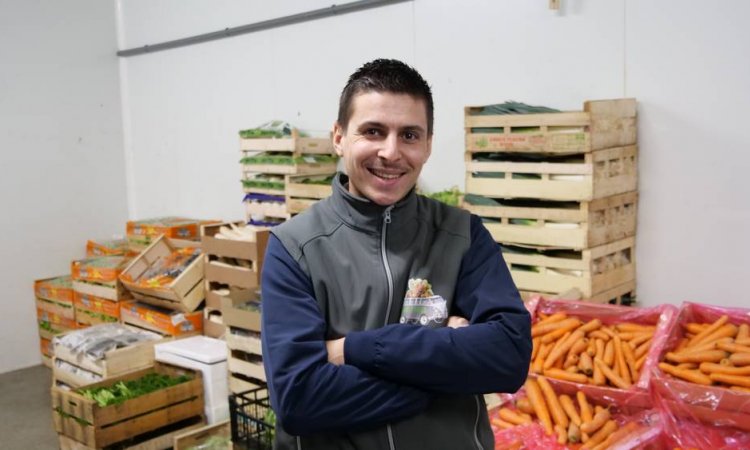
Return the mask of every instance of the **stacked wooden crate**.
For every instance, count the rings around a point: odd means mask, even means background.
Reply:
[[[265,381],[260,340],[260,277],[265,250],[269,232],[264,229],[259,229],[237,222],[204,226],[202,232],[205,263],[206,303],[207,315],[216,317],[215,311],[219,310],[224,330],[223,335],[227,343],[228,353],[229,388],[231,392],[242,392],[260,385]],[[221,333],[220,328],[215,334]]]
[[[466,107],[465,112],[466,142],[466,186],[463,207],[481,217],[494,239],[503,246],[503,254],[516,284],[523,294],[539,293],[553,296],[576,288],[587,299],[598,302],[628,303],[635,296],[635,239],[637,187],[636,104],[634,99],[586,101],[582,111],[533,114],[483,114],[484,107]]]
[[[52,367],[52,359],[54,355],[52,341],[53,337],[59,334],[74,330],[76,326],[74,304],[74,295],[70,275],[66,275],[47,279],[35,280],[34,285],[35,299],[38,323],[38,329],[40,340],[40,348],[43,363],[48,367]]]
[[[326,194],[316,187],[321,178],[331,177],[336,172],[337,162],[330,137],[323,138],[301,137],[297,130],[292,130],[289,137],[240,138],[242,177],[242,181],[245,193],[246,217],[248,223],[260,225],[271,225],[287,219],[305,209],[310,203],[318,200]],[[328,183],[328,195],[330,195],[330,183]],[[288,189],[290,182],[294,187]]]

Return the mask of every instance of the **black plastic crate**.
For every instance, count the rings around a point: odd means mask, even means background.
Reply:
[[[248,450],[272,450],[275,433],[275,416],[270,406],[267,387],[260,387],[247,391],[230,395],[229,400],[232,440],[236,448]]]

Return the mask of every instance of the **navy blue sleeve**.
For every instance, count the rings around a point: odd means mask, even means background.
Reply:
[[[515,392],[522,386],[527,376],[531,353],[530,315],[524,306],[499,249],[478,217],[472,216],[470,249],[463,258],[455,295],[455,306],[460,314],[469,320],[471,325],[456,329],[446,327],[436,329],[406,324],[393,324],[379,329],[350,333],[345,340],[345,362],[384,379],[416,386],[436,392],[455,393]]]
[[[331,431],[350,431],[375,427],[415,415],[425,410],[433,395],[417,388],[384,380],[350,365],[336,366],[328,362],[324,334],[326,326],[314,297],[310,280],[276,237],[272,235],[269,239],[262,274],[262,343],[263,359],[273,408],[283,429],[294,436]]]

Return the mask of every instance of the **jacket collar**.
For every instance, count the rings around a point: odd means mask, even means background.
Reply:
[[[342,173],[338,173],[334,178],[332,185],[331,205],[335,213],[347,224],[351,227],[374,233],[380,232],[384,219],[386,210],[390,207],[391,219],[391,225],[396,228],[417,217],[418,200],[414,189],[410,190],[404,198],[389,207],[379,205],[366,198],[355,196],[348,191],[348,177]]]

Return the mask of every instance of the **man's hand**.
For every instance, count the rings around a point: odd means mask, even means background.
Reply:
[[[468,320],[462,317],[458,316],[450,316],[448,320],[447,326],[451,328],[459,328],[464,327],[469,325],[469,324]],[[330,352],[329,350],[329,354],[330,356]]]
[[[342,338],[331,340],[326,341],[326,347],[328,355],[328,362],[329,362],[335,365],[342,365],[345,363],[344,358],[344,345],[345,337]]]

